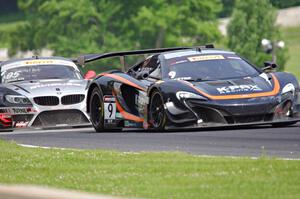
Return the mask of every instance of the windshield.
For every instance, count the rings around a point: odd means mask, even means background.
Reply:
[[[55,79],[82,79],[82,77],[79,71],[76,71],[73,67],[62,65],[35,65],[31,66],[27,66],[19,67],[8,69],[4,71],[1,71],[1,77],[2,83],[7,83],[20,81],[33,80]]]
[[[226,55],[210,55],[196,55],[180,57],[175,58],[167,60],[167,66],[168,70],[165,76],[166,78],[188,80],[195,80],[204,81],[224,79],[230,79],[255,76],[259,75],[259,71],[254,67],[239,57],[235,55],[230,54]]]

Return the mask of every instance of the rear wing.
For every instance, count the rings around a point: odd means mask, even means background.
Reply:
[[[153,54],[165,52],[170,51],[183,50],[190,49],[194,49],[200,51],[202,50],[200,49],[214,48],[214,45],[212,44],[208,44],[203,46],[187,47],[180,47],[164,48],[150,49],[138,50],[126,51],[114,52],[98,54],[88,54],[79,56],[77,59],[72,59],[74,62],[83,67],[84,67],[85,63],[91,62],[97,60],[106,58],[119,57],[120,57],[120,61],[124,69],[125,67],[125,56],[132,55],[138,55]]]

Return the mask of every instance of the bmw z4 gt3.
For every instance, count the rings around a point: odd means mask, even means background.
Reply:
[[[63,58],[58,57],[46,58],[40,58],[36,58],[12,60],[1,63],[0,109],[0,125],[2,128],[21,127],[34,127],[43,128],[47,127],[89,125],[88,115],[86,113],[86,97],[88,81],[84,79],[79,69],[73,61]]]

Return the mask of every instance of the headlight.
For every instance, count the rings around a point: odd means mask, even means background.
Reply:
[[[207,98],[206,98],[194,93],[183,91],[179,91],[176,93],[176,97],[180,100],[181,99],[196,99],[207,100]]]
[[[5,95],[5,99],[9,102],[15,104],[31,104],[30,100],[26,97],[21,95]]]
[[[290,92],[294,95],[295,91],[295,88],[293,84],[289,83],[290,84],[285,85],[282,90],[281,94],[284,94]]]

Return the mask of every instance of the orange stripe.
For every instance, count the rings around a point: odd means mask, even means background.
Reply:
[[[137,122],[143,122],[144,120],[145,119],[136,116],[125,111],[121,106],[118,101],[116,97],[115,96],[116,100],[116,105],[118,110],[125,119],[131,120]]]
[[[99,75],[104,76],[110,77],[114,79],[118,80],[126,84],[134,87],[140,90],[145,91],[147,90],[138,85],[124,78],[114,74],[105,73],[101,73],[101,74],[98,75],[101,76]]]
[[[278,79],[274,76],[276,75],[271,74],[272,77],[274,82],[274,86],[273,90],[268,92],[264,92],[248,94],[244,94],[228,95],[224,95],[216,96],[206,93],[198,88],[194,87],[192,84],[185,82],[184,83],[190,86],[195,90],[204,96],[211,99],[215,100],[219,100],[236,99],[240,99],[251,98],[262,97],[273,96],[277,94],[280,90],[280,85]]]

